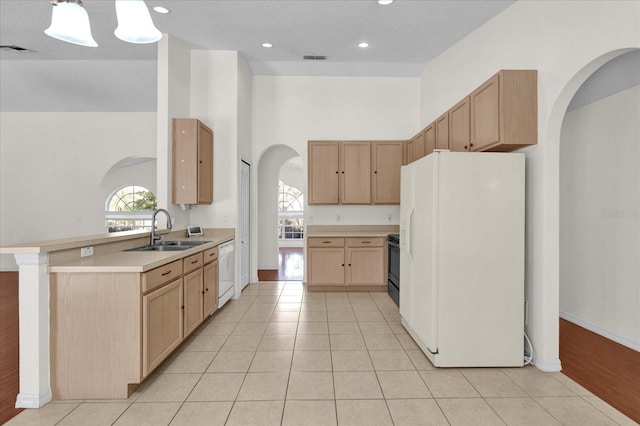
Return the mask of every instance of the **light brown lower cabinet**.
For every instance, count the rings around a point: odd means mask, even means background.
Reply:
[[[148,375],[152,373],[203,321],[218,306],[218,249],[215,247],[142,273],[97,272],[93,273],[50,273],[51,343],[51,384],[54,399],[126,399]]]
[[[159,365],[182,341],[184,337],[183,300],[183,279],[180,278],[148,294],[143,297],[143,331],[142,335],[143,341],[143,376],[145,377]],[[100,365],[95,367],[99,369]]]
[[[204,289],[203,312],[205,316],[207,316],[214,312],[218,305],[218,287],[219,265],[218,260],[216,260],[204,265],[203,269],[204,279]],[[216,256],[217,254],[217,247],[216,249]]]
[[[386,260],[385,239],[381,237],[347,238],[328,238],[310,237],[307,241],[307,283],[309,291],[359,291],[373,291],[386,289]]]

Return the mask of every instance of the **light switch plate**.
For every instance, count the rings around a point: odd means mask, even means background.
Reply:
[[[81,250],[81,257],[93,256],[93,246],[88,246],[90,247],[82,247]]]

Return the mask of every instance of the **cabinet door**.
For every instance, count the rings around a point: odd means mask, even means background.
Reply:
[[[470,151],[478,151],[490,145],[500,143],[500,101],[499,74],[497,74],[470,94],[471,142],[470,147]]]
[[[400,204],[400,174],[402,163],[403,142],[372,142],[372,163],[373,167],[372,184],[373,204]]]
[[[143,377],[147,376],[183,341],[183,280],[180,278],[142,297],[143,305]]]
[[[308,144],[308,174],[309,204],[338,204],[339,202],[339,142],[330,142],[310,141]]]
[[[172,183],[172,203],[177,204],[210,204],[213,200],[213,131],[197,119],[188,119],[180,118],[173,121],[172,162],[173,166]]]
[[[469,97],[467,97],[449,110],[449,120],[450,130],[449,134],[450,138],[450,149],[453,151],[469,151],[470,147],[470,120]]]
[[[198,121],[198,150],[197,155],[198,159],[197,180],[197,203],[213,203],[213,131],[202,123]]]
[[[430,124],[424,131],[425,143],[425,155],[428,155],[432,153],[436,147],[436,132],[434,123]]]
[[[435,123],[436,149],[449,149],[449,116],[448,112],[437,119]]]
[[[184,276],[184,337],[188,336],[203,320],[203,271],[201,268]]]
[[[384,285],[384,248],[380,247],[348,247],[346,250],[346,285]]]
[[[406,164],[409,164],[413,162],[417,159],[416,152],[416,147],[415,138],[413,138],[407,142],[407,149],[406,147],[407,153],[407,159]]]
[[[368,142],[343,142],[341,145],[340,166],[341,164],[340,185],[340,200],[342,204],[371,204],[371,144]]]
[[[219,270],[218,261],[216,260],[204,266],[203,270],[204,274],[204,299],[203,303],[204,309],[204,316],[209,315],[218,307],[218,278]]]
[[[416,135],[415,146],[415,154],[416,160],[421,158],[425,156],[427,154],[426,151],[426,147],[425,132],[423,131]]]
[[[309,285],[344,285],[345,279],[344,248],[308,248],[307,253],[308,260],[307,275],[307,280]]]

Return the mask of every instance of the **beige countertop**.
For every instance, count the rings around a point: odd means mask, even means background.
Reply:
[[[323,238],[338,237],[336,238],[346,237],[344,238],[352,237],[356,238],[367,237],[386,237],[392,233],[399,233],[399,225],[333,225],[329,226],[321,225],[310,225],[306,231],[306,237],[311,238],[316,237]]]
[[[48,269],[49,273],[68,272],[76,273],[91,272],[144,272],[174,261],[217,246],[223,243],[234,239],[234,229],[205,229],[205,236],[186,238],[186,231],[176,231],[167,236],[169,240],[186,240],[207,241],[207,243],[181,251],[163,251],[159,252],[131,251],[125,251],[117,247],[110,250],[106,253],[98,253],[92,256],[75,258],[60,262],[50,263]],[[115,243],[125,243],[129,240],[133,240],[147,237],[150,233],[146,231],[132,231],[121,233],[82,237],[23,244],[12,247],[4,247],[2,253],[37,253],[72,252],[81,247]],[[168,231],[162,231],[158,233],[166,235]]]
[[[233,230],[219,233],[214,237],[213,235],[188,239],[193,240],[211,241],[209,243],[203,244],[195,247],[180,251],[147,252],[125,251],[120,251],[106,254],[87,257],[63,264],[49,267],[49,272],[53,273],[64,272],[80,273],[85,272],[144,272],[177,260],[217,246],[234,238]],[[174,239],[177,240],[186,240],[186,237]]]

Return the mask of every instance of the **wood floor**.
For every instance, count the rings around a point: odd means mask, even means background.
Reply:
[[[563,373],[635,421],[640,423],[640,353],[599,335],[561,318],[560,323],[560,358],[562,365]]]
[[[279,269],[275,270],[258,270],[258,277],[259,281],[301,281],[303,278],[304,269],[303,254],[303,247],[292,247],[290,248],[279,248]]]
[[[0,424],[3,424],[23,410],[15,408],[16,397],[19,391],[19,339],[18,316],[18,272],[0,272]]]

